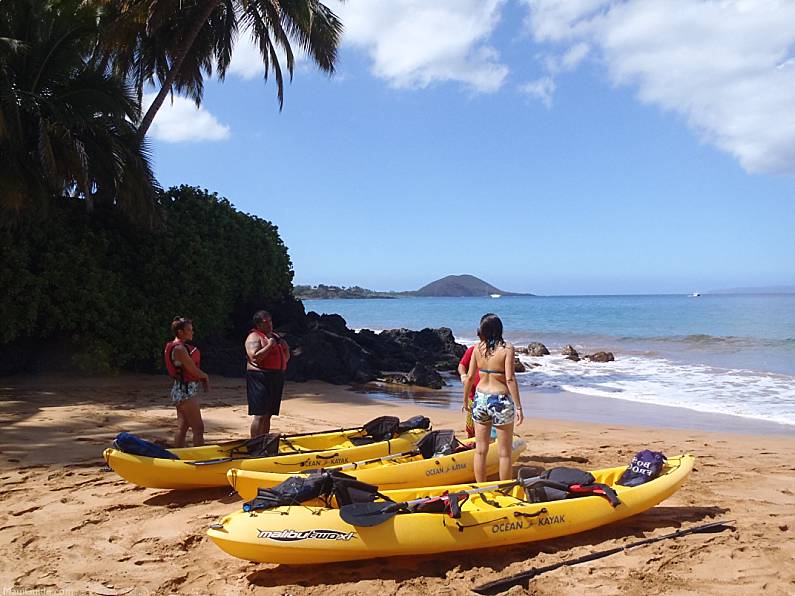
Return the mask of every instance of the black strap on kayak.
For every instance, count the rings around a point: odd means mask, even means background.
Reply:
[[[527,587],[529,580],[541,574],[566,566],[571,566],[601,558],[640,546],[668,539],[677,538],[688,534],[703,533],[717,533],[728,529],[735,530],[735,520],[724,520],[685,529],[661,536],[641,540],[623,546],[596,552],[580,557],[559,562],[548,566],[536,568],[477,586],[472,589],[475,593],[489,596],[499,594],[506,591],[512,587],[519,585]]]

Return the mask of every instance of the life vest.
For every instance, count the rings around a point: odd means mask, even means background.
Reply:
[[[200,381],[202,377],[197,377],[193,375],[182,366],[176,366],[172,357],[172,353],[175,347],[182,344],[186,349],[191,359],[198,369],[201,359],[200,350],[194,346],[186,343],[182,340],[176,339],[165,344],[164,353],[164,358],[167,371],[169,376],[174,379],[185,383],[189,382]]]
[[[249,358],[249,363],[255,368],[259,370],[278,371],[285,371],[287,367],[288,353],[289,348],[284,342],[280,342],[265,354],[257,358],[256,362]],[[263,340],[267,341],[268,337],[265,333],[255,328],[249,332],[255,334]]]

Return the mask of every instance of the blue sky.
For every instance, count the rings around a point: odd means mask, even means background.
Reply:
[[[472,273],[506,290],[550,294],[689,292],[736,286],[795,284],[795,58],[795,11],[791,3],[566,0],[446,0],[432,6],[418,0],[350,0],[338,10],[347,28],[335,78],[331,79],[300,63],[279,114],[273,84],[262,82],[255,53],[242,41],[228,80],[208,83],[201,112],[182,100],[160,113],[151,134],[158,179],[165,186],[183,183],[202,186],[227,197],[238,208],[275,222],[290,251],[297,283],[359,285],[376,289],[414,289],[446,274]]]

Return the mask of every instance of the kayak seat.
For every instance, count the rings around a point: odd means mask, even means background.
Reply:
[[[398,417],[391,416],[382,416],[376,418],[362,426],[363,436],[350,438],[351,443],[357,446],[366,445],[391,439],[402,433],[417,429],[429,429],[431,425],[430,420],[424,416],[415,416],[401,423]]]
[[[417,447],[424,459],[430,459],[451,454],[459,451],[461,447],[465,447],[455,436],[455,430],[435,430],[424,436],[421,440],[417,442]]]
[[[557,467],[545,471],[536,476],[531,476],[531,471],[522,467],[517,474],[517,478],[524,489],[526,500],[533,503],[538,503],[596,495],[606,498],[614,508],[621,503],[616,493],[612,488],[604,484],[596,483],[593,475],[588,472],[569,467]]]
[[[230,458],[236,454],[240,454],[252,457],[271,457],[279,454],[279,447],[281,436],[279,433],[270,433],[250,439],[244,442],[230,451]]]

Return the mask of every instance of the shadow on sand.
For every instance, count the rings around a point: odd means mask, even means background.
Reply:
[[[476,551],[476,556],[468,556],[461,552],[440,555],[392,557],[368,560],[364,565],[362,561],[301,566],[280,565],[275,568],[256,571],[246,577],[253,586],[270,587],[332,585],[365,580],[393,580],[400,583],[420,576],[444,577],[456,567],[461,571],[487,567],[498,573],[515,562],[532,559],[540,553],[556,553],[580,547],[591,547],[615,540],[619,541],[631,538],[643,538],[648,533],[660,528],[679,528],[683,525],[713,518],[729,510],[719,507],[656,507],[646,512],[617,523],[574,535],[536,543],[484,549]]]
[[[230,504],[242,501],[241,497],[229,486],[218,487],[190,490],[171,490],[159,493],[145,500],[144,504],[149,506],[156,507],[177,508],[189,505],[212,502],[216,502],[226,504]]]

